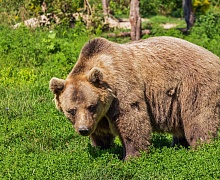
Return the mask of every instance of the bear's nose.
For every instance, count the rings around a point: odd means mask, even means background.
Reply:
[[[86,127],[80,127],[78,131],[79,131],[80,135],[85,136],[89,135],[89,129]]]

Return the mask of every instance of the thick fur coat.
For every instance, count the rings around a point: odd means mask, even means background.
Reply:
[[[209,141],[213,138],[217,136],[220,123],[219,117],[220,89],[220,58],[203,48],[181,39],[170,37],[153,37],[145,40],[124,44],[120,44],[114,43],[102,38],[97,38],[90,41],[84,46],[77,62],[65,80],[56,78],[52,78],[50,82],[50,89],[55,95],[56,107],[63,112],[72,123],[78,133],[90,137],[94,146],[99,146],[106,148],[112,145],[115,136],[118,135],[122,141],[125,159],[129,157],[138,155],[141,150],[147,151],[150,141],[152,132],[171,133],[173,136],[173,145],[178,144],[195,148],[198,144]]]

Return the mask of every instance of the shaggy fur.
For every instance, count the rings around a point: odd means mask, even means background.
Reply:
[[[170,37],[155,37],[141,41],[124,44],[120,44],[114,43],[102,38],[97,38],[88,42],[82,50],[78,61],[66,79],[62,80],[53,77],[50,82],[50,88],[55,95],[56,106],[60,110],[69,118],[77,132],[82,135],[90,136],[94,146],[99,146],[106,148],[111,146],[116,135],[120,136],[123,146],[125,159],[129,157],[138,155],[141,150],[147,151],[150,141],[152,132],[170,133],[173,134],[173,145],[178,144],[185,146],[189,145],[194,149],[198,144],[209,141],[216,136],[220,124],[219,115],[220,89],[220,62],[218,57],[207,50],[203,48],[181,39]]]

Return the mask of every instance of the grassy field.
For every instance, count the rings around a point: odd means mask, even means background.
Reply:
[[[0,143],[0,179],[95,179],[211,179],[220,179],[220,139],[216,140],[212,143],[204,146],[195,151],[189,150],[182,148],[179,149],[170,147],[171,139],[171,135],[154,134],[149,153],[142,153],[141,157],[124,162],[121,160],[122,154],[122,146],[117,138],[113,149],[105,150],[95,149],[91,145],[88,137],[84,137],[77,135],[71,125],[60,112],[55,109],[53,97],[48,87],[50,78],[54,76],[64,78],[72,68],[78,57],[81,48],[86,41],[92,37],[84,31],[70,30],[60,29],[51,31],[47,30],[31,30],[24,28],[14,30],[4,27],[0,27]],[[220,56],[219,41],[219,27],[212,24],[207,27],[196,25],[189,36],[185,36],[175,29],[167,30],[163,30],[158,27],[153,27],[151,36],[168,35],[183,38],[207,48],[211,51]],[[200,24],[206,24],[207,21],[203,19]],[[128,41],[113,38],[114,41]],[[210,26],[217,27],[211,30]]]

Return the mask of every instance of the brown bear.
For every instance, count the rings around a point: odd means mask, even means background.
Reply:
[[[83,136],[90,136],[93,145],[105,148],[110,147],[113,143],[115,136],[119,136],[123,146],[124,158],[140,155],[140,151],[147,151],[151,138],[152,132],[169,133],[173,134],[173,145],[178,144],[195,148],[199,143],[208,142],[217,136],[220,123],[219,117],[220,95],[220,58],[203,48],[181,39],[170,37],[154,37],[144,40],[123,44],[118,44],[107,40],[103,38],[96,38],[88,42],[82,49],[78,60],[74,67],[65,80],[56,78],[52,78],[50,82],[50,90],[54,93],[56,107],[63,112],[73,125],[76,131]]]

